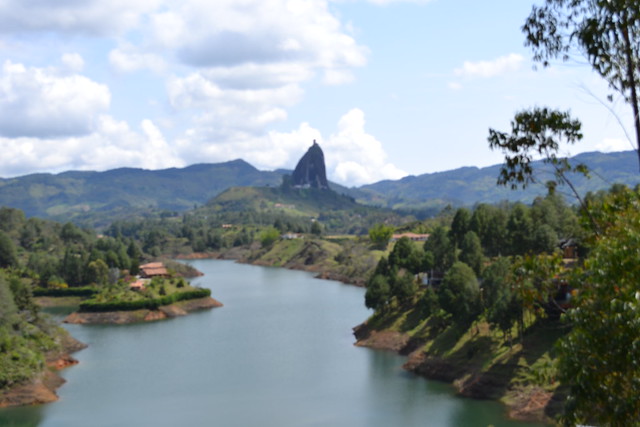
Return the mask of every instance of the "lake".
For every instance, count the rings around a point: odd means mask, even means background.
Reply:
[[[0,410],[1,426],[261,426],[343,426],[347,427],[430,426],[534,426],[506,420],[504,407],[495,402],[457,398],[449,385],[426,380],[409,373],[400,368],[406,359],[393,353],[355,347],[352,329],[370,315],[363,302],[364,289],[335,282],[316,279],[304,272],[239,264],[229,261],[197,260],[189,262],[206,275],[192,281],[194,285],[212,288],[212,296],[221,301],[225,307],[194,313],[184,317],[151,323],[107,326],[65,325],[72,335],[90,347],[75,354],[80,363],[63,371],[62,375],[68,382],[58,390],[60,401],[51,404]]]

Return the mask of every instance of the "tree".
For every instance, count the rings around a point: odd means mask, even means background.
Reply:
[[[579,120],[571,118],[570,113],[544,108],[534,108],[530,110],[525,110],[517,113],[511,123],[512,130],[510,134],[490,129],[488,140],[491,149],[498,149],[502,151],[505,157],[505,163],[501,166],[498,185],[510,185],[511,189],[525,188],[532,183],[539,182],[531,164],[534,160],[534,156],[542,155],[544,163],[552,166],[555,180],[548,181],[553,185],[560,184],[567,184],[581,205],[585,204],[573,184],[567,177],[567,173],[572,172],[581,173],[588,177],[588,170],[584,164],[571,165],[567,159],[557,157],[561,142],[572,144],[582,140],[581,125]]]
[[[5,232],[0,230],[0,267],[8,267],[16,265],[18,261],[16,247],[12,240]]]
[[[415,274],[421,271],[423,264],[423,257],[421,252],[408,237],[401,237],[395,244],[389,256],[389,264],[398,268],[403,268]]]
[[[391,295],[390,287],[387,279],[384,275],[376,274],[369,282],[365,295],[365,306],[376,311],[384,309],[389,302]]]
[[[509,258],[499,257],[497,260],[487,267],[483,273],[482,292],[483,301],[486,312],[487,320],[493,325],[497,326],[503,333],[505,337],[511,344],[511,330],[515,321],[521,318],[522,304],[518,301],[517,294],[513,291],[511,281],[511,263]]]
[[[269,227],[265,229],[260,233],[260,240],[262,247],[269,247],[275,243],[280,237],[280,233],[275,227]]]
[[[551,253],[559,247],[559,241],[556,231],[549,225],[543,224],[534,228],[534,229],[531,241],[531,247],[535,253]]]
[[[640,369],[640,347],[638,339],[640,335],[640,293],[637,288],[640,281],[640,262],[637,257],[640,244],[640,193],[628,189],[622,192],[609,194],[599,205],[592,206],[594,213],[606,226],[594,245],[582,271],[577,270],[573,283],[579,291],[575,309],[571,310],[567,316],[573,329],[561,343],[559,355],[560,378],[570,386],[564,422],[571,425],[587,423],[591,424],[619,426],[634,424],[640,419]]]
[[[107,284],[109,277],[109,267],[103,260],[99,259],[94,261],[89,262],[86,269],[86,281],[90,283],[94,283],[101,286]]]
[[[314,221],[311,226],[311,230],[310,230],[313,235],[320,236],[322,233],[322,228],[321,224],[317,221]]]
[[[369,229],[369,237],[373,245],[377,248],[382,249],[386,249],[388,243],[392,236],[394,231],[393,227],[378,223]]]
[[[522,255],[530,251],[533,231],[533,225],[530,217],[528,208],[524,205],[518,202],[513,208],[510,213],[507,224],[507,246],[510,255]]]
[[[480,240],[475,232],[469,230],[464,236],[461,244],[459,257],[461,261],[465,263],[471,267],[477,275],[480,275],[482,268],[484,258]]]
[[[413,274],[405,270],[402,270],[398,272],[394,272],[393,276],[390,281],[390,286],[391,296],[396,297],[400,301],[405,301],[414,296],[417,290],[417,285]]]
[[[569,60],[576,49],[588,60],[594,70],[607,81],[610,87],[621,94],[624,99],[632,108],[636,139],[636,150],[640,161],[640,109],[638,97],[638,89],[640,82],[640,2],[635,0],[546,0],[543,6],[534,6],[523,27],[526,38],[526,44],[532,48],[535,60],[547,67],[553,59]]]
[[[451,243],[446,231],[443,227],[436,227],[424,245],[424,251],[433,253],[433,263],[434,269],[444,272],[454,263],[456,259],[455,246]]]
[[[458,320],[464,322],[472,319],[478,314],[480,306],[480,290],[476,276],[471,268],[463,262],[458,261],[454,263],[444,276],[442,283],[438,292],[438,300],[441,307],[447,312],[451,314]]]
[[[469,231],[470,227],[471,218],[471,214],[469,210],[465,208],[459,208],[456,212],[453,219],[449,233],[452,241],[457,247],[460,247],[464,238],[465,234]]]
[[[506,210],[499,207],[482,203],[477,206],[472,215],[470,225],[470,229],[476,233],[480,239],[483,248],[487,256],[496,256],[505,253],[506,230],[507,216]]]

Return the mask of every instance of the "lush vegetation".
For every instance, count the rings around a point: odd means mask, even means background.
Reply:
[[[58,327],[40,313],[32,298],[30,282],[12,270],[0,270],[0,389],[29,380],[41,372],[44,367],[46,353],[58,349],[60,345],[57,339],[59,332]]]
[[[268,187],[257,188],[241,187],[230,189],[208,202],[206,206],[178,215],[129,221],[116,221],[106,230],[106,234],[115,238],[136,240],[144,252],[157,256],[162,254],[187,255],[196,252],[221,252],[240,247],[247,247],[256,241],[266,248],[278,240],[281,235],[289,233],[305,234],[314,236],[344,234],[353,235],[365,235],[374,224],[384,222],[399,225],[408,221],[405,217],[389,210],[358,205],[353,199],[333,192],[313,189],[274,188]]]
[[[242,186],[262,186],[279,187],[284,171],[259,171],[242,160],[223,163],[195,165],[185,168],[154,171],[126,168],[102,172],[67,172],[56,175],[39,174],[0,180],[0,205],[10,206],[24,211],[28,217],[38,217],[64,222],[71,221],[80,226],[103,229],[118,220],[123,221],[179,215],[207,202],[230,188]],[[528,189],[514,192],[494,185],[499,166],[482,168],[468,167],[449,171],[408,177],[394,181],[384,181],[355,188],[346,188],[330,182],[330,187],[340,194],[345,194],[365,205],[386,207],[424,219],[436,215],[448,205],[470,207],[479,200],[493,204],[505,200],[529,203],[546,191],[543,185],[535,185]],[[576,179],[576,185],[581,193],[603,189],[613,182],[624,183],[633,187],[637,182],[637,161],[634,152],[619,153],[589,153],[576,156],[575,163],[585,163],[598,179]],[[551,170],[534,163],[541,176],[553,174]]]
[[[88,310],[123,309],[124,305],[143,301],[146,308],[153,308],[181,300],[209,296],[210,291],[190,287],[182,278],[152,281],[144,291],[135,292],[128,289],[129,278],[138,272],[139,265],[145,256],[135,241],[131,239],[98,235],[93,231],[82,229],[70,223],[62,224],[35,218],[27,219],[22,211],[10,208],[0,208],[0,388],[8,387],[28,380],[39,374],[44,367],[46,353],[59,349],[61,332],[38,308],[34,301],[34,296],[73,296],[91,299],[84,302],[83,307]]]
[[[156,277],[148,281],[142,290],[132,290],[127,282],[122,281],[116,285],[105,288],[91,298],[80,303],[80,312],[94,312],[125,311],[143,309],[155,310],[162,306],[185,300],[198,298],[209,297],[211,293],[210,289],[191,287],[183,278],[165,279]]]

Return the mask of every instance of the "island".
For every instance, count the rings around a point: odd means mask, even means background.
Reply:
[[[211,290],[192,286],[183,277],[172,275],[162,262],[152,262],[140,266],[140,275],[120,279],[116,284],[102,288],[90,297],[79,304],[79,310],[68,315],[63,321],[67,323],[80,324],[118,324],[153,321],[185,315],[190,312],[208,308],[221,307],[223,304],[211,297]]]

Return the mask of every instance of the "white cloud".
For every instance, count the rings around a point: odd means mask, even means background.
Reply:
[[[149,12],[158,6],[160,0],[59,0],[53,1],[31,0],[5,0],[0,2],[0,33],[15,32],[40,32],[55,31],[96,35],[118,34],[136,26],[139,22],[142,14]]]
[[[168,50],[184,64],[200,68],[221,67],[236,67],[240,65],[271,64],[301,64],[308,69],[337,70],[361,66],[366,63],[367,49],[358,45],[341,24],[331,13],[326,2],[322,0],[247,0],[243,2],[232,0],[218,0],[214,2],[202,0],[186,0],[178,6],[152,14],[147,32],[146,48]]]
[[[333,180],[348,186],[356,186],[385,179],[400,179],[408,174],[387,161],[387,155],[383,148],[382,143],[365,131],[365,120],[364,113],[359,109],[352,109],[341,118],[338,124],[338,132],[330,136],[323,145],[328,173]]]
[[[0,71],[0,135],[10,137],[31,137],[52,138],[88,134],[94,129],[95,121],[98,114],[107,110],[110,103],[110,93],[107,87],[80,75],[60,75],[53,69],[32,68],[6,61]]]
[[[85,65],[84,60],[80,54],[76,53],[67,53],[62,56],[61,60],[64,67],[69,71],[73,73],[78,73],[83,70]]]
[[[598,144],[596,144],[595,149],[602,152],[610,152],[623,151],[630,150],[635,148],[627,139],[619,138],[605,138]]]
[[[125,166],[155,169],[185,165],[166,141],[153,122],[145,119],[140,125],[142,132],[132,130],[126,122],[116,120],[108,116],[101,116],[93,133],[84,136],[53,139],[41,139],[28,137],[16,138],[0,138],[0,150],[3,154],[0,158],[0,169],[4,177],[22,175],[36,170],[57,172],[68,170],[105,170]]]
[[[469,61],[465,61],[462,67],[454,70],[454,75],[462,77],[474,77],[487,78],[494,77],[511,72],[519,70],[524,62],[524,57],[521,55],[512,53],[489,61],[479,61],[475,62]]]
[[[0,0],[0,33],[19,40],[26,32],[38,35],[47,44],[69,47],[70,52],[62,54],[58,68],[37,68],[7,61],[0,71],[0,145],[8,155],[0,160],[0,172],[14,174],[30,170],[103,169],[125,165],[152,168],[243,158],[260,168],[292,167],[314,139],[322,140],[320,132],[304,123],[289,133],[269,131],[269,127],[287,119],[289,108],[300,102],[304,94],[304,85],[314,79],[326,85],[346,84],[354,79],[353,69],[366,65],[368,49],[355,41],[348,25],[344,25],[324,0],[113,0],[108,2],[97,0]],[[85,59],[73,49],[84,53],[91,72],[97,70],[94,53],[88,55],[87,46],[93,48],[97,39],[101,55],[107,49],[109,65],[118,73],[133,73],[144,69],[156,72],[154,79],[163,79],[169,108],[165,117],[142,121],[138,128],[110,116],[111,93],[108,87],[80,74],[85,68]],[[340,156],[333,167],[350,185],[399,172],[379,159],[384,156],[379,142],[364,132],[362,120],[359,135],[353,128],[350,136],[345,136],[344,129],[326,142],[340,148]],[[349,138],[356,138],[374,152],[355,174],[363,153],[345,149]],[[151,93],[155,80],[144,87],[140,92]],[[165,137],[162,131],[181,135]],[[112,81],[128,77],[117,75]]]
[[[269,131],[268,136],[239,134],[237,138],[232,137],[225,140],[200,140],[201,135],[193,130],[178,141],[177,147],[178,154],[187,163],[204,162],[218,162],[238,158],[244,159],[259,169],[271,170],[279,168],[293,168],[315,139],[324,151],[328,178],[343,185],[356,186],[385,179],[400,179],[408,174],[387,161],[387,156],[380,141],[365,131],[364,113],[358,109],[352,109],[339,120],[337,132],[324,139],[320,131],[305,123],[290,132]]]
[[[457,82],[449,82],[447,85],[449,89],[456,91],[461,90],[463,87],[463,85]]]
[[[340,85],[352,82],[354,80],[354,76],[350,70],[342,70],[333,69],[325,71],[323,80],[325,84],[330,85]]]
[[[126,43],[121,46],[112,50],[109,54],[109,62],[114,69],[119,72],[133,72],[138,70],[147,69],[157,72],[161,72],[166,69],[167,65],[164,59],[159,55],[152,53],[146,53],[138,49],[129,43]]]
[[[204,112],[194,115],[192,133],[200,135],[201,140],[213,140],[237,139],[238,133],[243,133],[249,138],[259,135],[264,134],[267,126],[287,118],[287,114],[285,108],[298,102],[302,95],[302,90],[298,85],[292,84],[277,86],[267,86],[260,88],[230,88],[221,86],[201,73],[194,73],[184,78],[174,78],[170,80],[167,87],[170,103],[176,110],[192,110]]]

